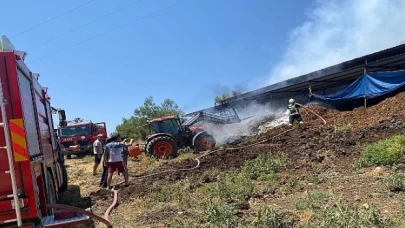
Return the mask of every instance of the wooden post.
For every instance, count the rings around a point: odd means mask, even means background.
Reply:
[[[367,108],[367,99],[365,95],[364,98],[364,107]]]

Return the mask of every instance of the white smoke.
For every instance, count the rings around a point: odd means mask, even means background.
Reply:
[[[221,145],[231,143],[239,139],[253,135],[267,132],[269,128],[270,129],[274,127],[288,122],[288,116],[284,111],[286,110],[278,110],[273,112],[267,111],[265,106],[257,103],[253,103],[249,105],[244,107],[239,107],[237,110],[239,116],[242,121],[239,123],[220,125],[210,124],[208,123],[204,124],[204,129],[214,136],[217,143],[217,145]]]
[[[405,30],[403,26],[405,19],[405,0],[337,0],[323,1],[319,0],[313,9],[309,14],[309,19],[293,30],[290,36],[286,51],[282,59],[270,72],[270,78],[267,83],[271,84],[311,72],[358,57],[375,52],[401,44],[404,40],[405,36]]]

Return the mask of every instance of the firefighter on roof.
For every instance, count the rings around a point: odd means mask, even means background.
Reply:
[[[289,127],[290,125],[291,127],[296,119],[298,123],[299,122],[300,125],[304,124],[303,120],[302,119],[301,115],[299,111],[300,105],[296,103],[295,104],[295,100],[291,98],[289,101],[288,109],[289,111]]]

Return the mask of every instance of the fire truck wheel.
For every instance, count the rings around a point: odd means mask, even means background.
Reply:
[[[48,170],[46,173],[47,183],[47,187],[48,193],[46,196],[47,200],[47,204],[56,204],[56,195],[55,186],[54,182],[53,177],[50,171]],[[53,214],[54,213],[54,209],[49,209],[48,212],[49,214]]]
[[[158,136],[147,143],[146,148],[146,153],[151,156],[155,156],[158,158],[166,158],[170,157],[173,158],[177,157],[178,148],[177,144],[171,137],[167,136]]]
[[[194,146],[197,151],[202,151],[209,150],[215,147],[216,142],[215,141],[214,137],[208,134],[202,134],[198,136],[197,137],[195,140]]]
[[[60,193],[65,192],[67,190],[68,186],[68,176],[67,172],[66,167],[63,162],[59,162],[59,163],[61,167],[61,169],[63,181],[58,191]]]

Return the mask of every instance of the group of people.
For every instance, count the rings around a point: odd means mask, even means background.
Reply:
[[[131,139],[128,143],[126,138],[122,139],[120,135],[116,135],[109,138],[103,141],[101,133],[97,138],[93,144],[94,159],[93,174],[95,177],[97,170],[98,166],[102,163],[103,167],[103,171],[100,182],[100,187],[105,188],[112,189],[111,185],[113,174],[117,171],[119,175],[123,175],[125,180],[125,186],[129,186],[128,179],[127,163],[128,153],[128,146],[132,145],[135,139]]]

